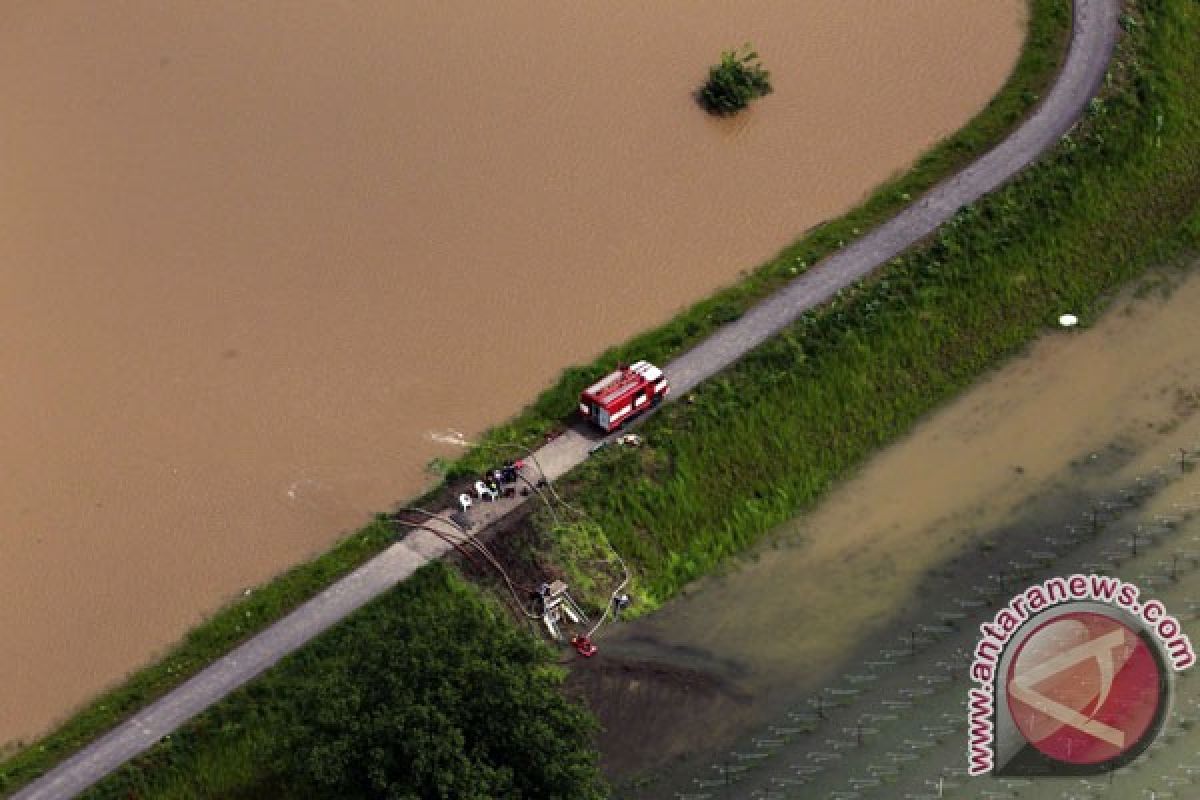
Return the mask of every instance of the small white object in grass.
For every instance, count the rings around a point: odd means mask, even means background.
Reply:
[[[1075,326],[1078,322],[1078,318],[1074,315],[1070,314],[1062,314],[1058,320],[1060,326],[1067,328]]]

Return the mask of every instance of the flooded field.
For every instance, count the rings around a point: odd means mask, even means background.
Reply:
[[[1200,325],[1200,276],[1194,269],[1185,277],[1160,275],[1157,286],[1122,299],[1089,330],[1054,331],[875,458],[812,513],[794,521],[728,573],[696,582],[686,595],[648,618],[617,628],[603,645],[607,656],[634,664],[671,665],[709,689],[713,701],[680,701],[675,684],[662,688],[639,671],[636,682],[608,679],[583,682],[602,718],[612,714],[604,749],[611,773],[626,777],[655,773],[659,778],[635,796],[667,797],[707,776],[737,748],[753,750],[756,739],[771,739],[767,725],[787,725],[787,714],[811,711],[810,702],[889,648],[902,648],[916,626],[937,623],[937,615],[978,586],[994,586],[998,574],[1028,560],[1026,550],[1042,551],[1068,525],[1079,524],[1096,504],[1177,459],[1179,447],[1200,452]],[[633,696],[651,718],[661,714],[672,722],[643,735],[621,715]],[[1179,502],[1200,491],[1192,471],[1183,485],[1161,502]],[[847,777],[828,765],[830,791]],[[1006,588],[1017,589],[1018,576],[1009,575]],[[1074,562],[1087,561],[1088,555],[1073,553]],[[905,667],[891,671],[912,678]]]
[[[1023,0],[929,0],[900,4],[855,0],[553,4],[540,2],[180,3],[16,0],[0,8],[0,373],[1,520],[0,742],[32,735],[163,648],[233,594],[324,548],[375,511],[421,488],[426,461],[519,409],[564,366],[584,359],[726,283],[807,228],[839,213],[980,109],[1003,82],[1020,48]],[[718,122],[700,113],[689,96],[720,51],[749,39],[758,46],[777,91],[739,119]]]
[[[1173,675],[1172,699],[1161,734],[1134,763],[1107,775],[1032,781],[1020,778],[968,778],[966,767],[966,662],[977,635],[976,624],[991,618],[1000,602],[1021,588],[1049,576],[1101,571],[1133,583],[1177,616],[1194,645],[1200,630],[1200,473],[1167,463],[1125,473],[1130,480],[1121,490],[1094,496],[1100,519],[1094,531],[1085,517],[1042,529],[1051,534],[1031,543],[1045,553],[1045,560],[1003,590],[995,580],[939,598],[943,619],[931,615],[911,650],[899,637],[878,643],[868,658],[846,670],[813,696],[828,701],[819,716],[813,702],[794,708],[737,745],[719,769],[701,770],[690,787],[711,798],[760,796],[781,799],[796,797],[929,797],[982,796],[1035,798],[1154,797],[1194,797],[1193,784],[1200,780],[1200,733],[1194,728],[1200,712],[1200,687],[1194,667]],[[961,615],[961,620],[947,627],[946,613]],[[1200,446],[1191,450],[1191,463],[1200,462]],[[982,605],[990,593],[997,605]]]

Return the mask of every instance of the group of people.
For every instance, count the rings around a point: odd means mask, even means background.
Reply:
[[[515,484],[517,483],[520,471],[525,464],[522,460],[516,461],[507,461],[499,468],[489,471],[473,484],[475,498],[485,502],[491,502],[501,497],[513,497],[516,492]],[[458,503],[462,512],[466,513],[473,503],[471,493],[463,492],[458,495]]]

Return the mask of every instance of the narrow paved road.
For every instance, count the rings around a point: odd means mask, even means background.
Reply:
[[[1118,0],[1074,0],[1073,32],[1067,59],[1059,78],[1037,111],[1005,141],[963,171],[941,183],[897,217],[832,256],[666,367],[676,398],[729,365],[779,331],[805,311],[830,299],[838,290],[856,282],[934,230],[958,210],[990,192],[1033,161],[1070,129],[1102,83],[1117,36]],[[446,551],[443,541],[424,532],[410,535],[73,756],[13,796],[14,800],[56,800],[73,797],[330,627]],[[539,450],[536,456],[551,480],[586,459],[593,440],[570,431]],[[512,510],[512,502],[478,507],[472,520],[480,527]]]

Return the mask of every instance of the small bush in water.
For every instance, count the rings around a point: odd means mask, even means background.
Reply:
[[[746,107],[752,99],[771,93],[772,89],[769,80],[769,72],[760,65],[758,54],[746,43],[740,52],[733,50],[723,52],[720,63],[710,68],[708,81],[698,94],[703,106],[713,114],[732,114]]]

